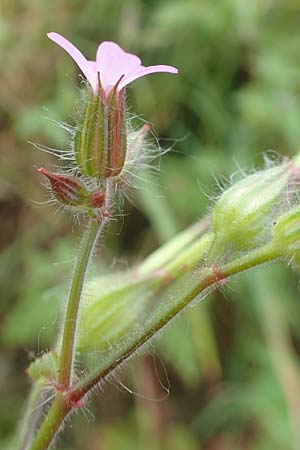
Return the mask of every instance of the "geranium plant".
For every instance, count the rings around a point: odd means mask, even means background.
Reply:
[[[60,332],[52,351],[44,354],[30,365],[27,371],[32,383],[32,390],[24,416],[20,426],[15,445],[16,450],[45,450],[54,445],[55,439],[65,421],[74,411],[85,407],[92,394],[139,350],[147,348],[147,343],[190,304],[204,298],[208,292],[226,283],[231,276],[268,262],[283,259],[295,265],[299,265],[300,251],[300,213],[297,189],[299,182],[299,159],[281,161],[276,164],[267,161],[265,169],[246,176],[222,192],[213,207],[211,215],[198,222],[157,250],[142,263],[130,270],[85,281],[96,244],[115,215],[122,207],[122,196],[126,195],[138,173],[144,169],[155,156],[147,139],[148,124],[136,130],[130,122],[126,108],[125,89],[128,84],[145,75],[160,72],[176,74],[177,68],[164,65],[144,67],[138,57],[126,52],[113,42],[104,42],[99,45],[95,61],[87,60],[74,45],[57,33],[49,33],[48,37],[64,49],[76,62],[87,80],[82,89],[82,106],[77,123],[72,129],[72,146],[60,157],[69,160],[69,165],[59,172],[51,172],[42,167],[38,171],[47,178],[52,197],[76,216],[81,215],[86,223],[75,265]],[[90,349],[103,351],[90,370],[86,364],[86,355]],[[108,341],[109,349],[103,349]]]

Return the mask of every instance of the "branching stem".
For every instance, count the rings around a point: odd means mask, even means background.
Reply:
[[[271,242],[265,246],[222,266],[218,267],[218,279],[216,279],[216,274],[214,268],[204,268],[200,273],[200,282],[178,302],[169,309],[166,309],[162,315],[150,326],[145,328],[144,332],[131,342],[121,355],[106,367],[102,368],[98,373],[92,373],[86,378],[74,385],[68,392],[68,396],[63,396],[58,394],[51,406],[29,450],[47,450],[60,427],[66,417],[79,403],[88,394],[103,380],[155,335],[171,320],[190,303],[201,294],[205,294],[208,288],[212,288],[217,286],[220,278],[225,279],[243,271],[276,259],[280,256]]]

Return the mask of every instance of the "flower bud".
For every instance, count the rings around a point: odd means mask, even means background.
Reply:
[[[126,109],[124,88],[120,92],[117,88],[122,76],[119,81],[107,96],[100,85],[97,95],[90,91],[90,96],[81,118],[78,128],[75,133],[74,148],[75,156],[77,164],[82,174],[88,176],[97,178],[117,176],[121,171],[125,161],[127,145],[126,124]]]
[[[97,209],[101,208],[105,200],[106,195],[105,192],[97,191],[89,192],[85,187],[80,180],[74,177],[64,175],[49,173],[44,167],[37,170],[49,179],[52,189],[52,191],[57,200],[64,205],[81,209]]]
[[[215,235],[209,255],[209,259],[215,259],[224,254],[224,250],[229,248],[234,251],[244,251],[256,247],[261,240],[270,232],[271,224],[274,219],[274,215],[281,204],[283,199],[283,195],[289,179],[290,171],[290,163],[283,163],[282,165],[258,172],[249,176],[235,184],[221,195],[215,206],[212,217],[213,229]]]
[[[295,207],[279,217],[276,221],[273,230],[273,234],[274,238],[273,242],[276,247],[282,256],[286,257],[288,260],[292,260],[298,266],[300,262],[300,207]]]
[[[49,179],[52,189],[52,191],[57,200],[64,205],[77,207],[86,204],[88,201],[89,193],[83,185],[77,178],[59,174],[50,173],[43,167],[37,170]]]

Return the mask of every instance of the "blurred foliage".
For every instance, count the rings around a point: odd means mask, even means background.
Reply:
[[[146,65],[163,63],[177,66],[181,72],[177,78],[159,75],[138,80],[128,89],[132,111],[152,123],[162,146],[173,149],[161,160],[161,172],[153,188],[148,185],[134,196],[134,206],[127,205],[128,214],[123,224],[115,225],[107,239],[109,249],[95,260],[94,271],[109,272],[115,260],[118,269],[140,260],[152,250],[209,211],[210,198],[217,193],[215,178],[222,184],[234,171],[261,165],[262,153],[293,155],[300,149],[300,3],[293,0],[221,0],[217,2],[206,0],[87,0],[2,0],[0,7],[0,49],[2,57],[0,92],[0,163],[1,333],[0,375],[0,448],[7,448],[29,386],[23,372],[35,355],[51,345],[62,300],[62,287],[67,285],[81,226],[73,227],[69,218],[55,212],[55,208],[34,203],[48,200],[34,166],[56,164],[52,156],[35,150],[29,141],[56,148],[65,147],[67,137],[59,126],[60,121],[72,122],[79,86],[78,72],[72,61],[45,37],[47,30],[63,33],[92,58],[98,42],[111,39],[140,56]],[[89,425],[81,414],[58,445],[59,450],[166,449],[185,450],[286,450],[299,448],[300,410],[300,315],[298,276],[281,265],[241,277],[225,289],[191,310],[169,328],[156,345],[162,361],[157,368],[151,358],[140,357],[122,376],[122,383],[139,395],[128,395],[117,381],[90,406],[97,419],[91,422],[92,411],[84,411]],[[162,379],[163,367],[167,370],[171,388],[169,397],[163,401]]]

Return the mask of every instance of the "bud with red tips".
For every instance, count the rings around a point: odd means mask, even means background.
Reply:
[[[97,209],[101,208],[105,200],[106,192],[95,191],[89,192],[80,180],[75,177],[51,173],[43,167],[37,170],[49,179],[54,196],[58,201],[64,205],[80,209],[87,210],[91,208],[93,209]]]
[[[52,189],[52,191],[57,200],[64,205],[78,207],[88,203],[89,193],[83,185],[77,178],[69,176],[58,174],[48,172],[45,168],[41,167],[38,171],[49,179]]]

